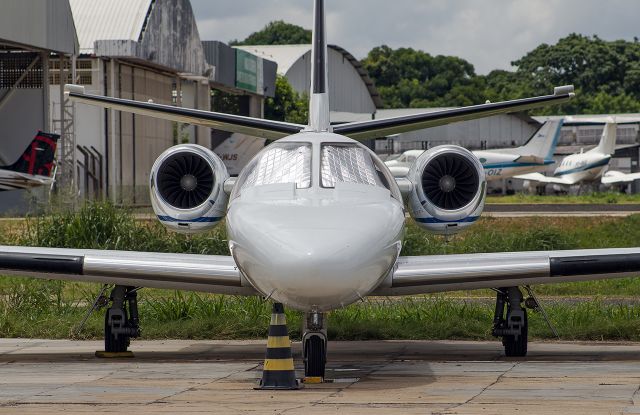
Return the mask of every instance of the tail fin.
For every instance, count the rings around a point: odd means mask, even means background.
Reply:
[[[327,56],[326,26],[325,9],[325,0],[314,0],[314,18],[312,48],[311,81],[309,120],[309,128],[313,131],[331,131],[330,120],[328,81]]]
[[[3,169],[34,175],[50,176],[53,169],[53,163],[55,156],[57,141],[60,137],[58,134],[51,134],[38,131],[36,136],[29,145],[18,160],[10,166],[3,167]]]
[[[617,125],[614,119],[610,118],[605,125],[599,144],[593,151],[596,151],[607,155],[611,155],[615,152],[615,148],[617,135]]]
[[[517,154],[524,156],[533,156],[546,161],[553,160],[553,156],[560,136],[564,120],[560,120],[546,121],[529,139],[524,145],[516,149]]]

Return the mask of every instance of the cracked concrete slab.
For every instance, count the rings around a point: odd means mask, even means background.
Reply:
[[[330,342],[328,377],[341,382],[310,385],[299,391],[278,392],[252,390],[259,378],[265,347],[265,341],[134,341],[131,348],[137,357],[130,359],[98,359],[92,354],[102,346],[101,342],[0,339],[0,413],[43,414],[134,413],[200,414],[204,413],[305,414],[331,413],[368,414],[511,414],[515,412],[543,414],[565,414],[640,413],[640,344],[588,343],[555,342],[530,344],[530,355],[526,358],[503,358],[499,342],[398,341]],[[302,368],[300,344],[295,342],[293,348],[299,376]]]

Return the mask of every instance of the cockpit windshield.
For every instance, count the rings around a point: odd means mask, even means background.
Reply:
[[[310,144],[306,143],[274,143],[257,156],[245,170],[239,179],[239,188],[242,189],[249,187],[272,184],[295,183],[297,189],[309,188],[311,185],[311,158],[312,148]]]
[[[335,187],[336,183],[352,183],[383,187],[387,188],[386,179],[375,165],[371,156],[365,148],[354,145],[332,144],[322,146],[321,157],[321,187],[331,188]]]

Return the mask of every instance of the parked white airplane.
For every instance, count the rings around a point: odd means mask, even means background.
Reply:
[[[516,148],[508,148],[489,150],[473,151],[474,156],[478,157],[483,166],[487,181],[509,178],[521,174],[543,170],[548,165],[554,163],[553,156],[562,126],[563,120],[545,122],[527,141],[524,145]],[[400,157],[384,162],[395,177],[406,177],[412,164],[423,154],[424,150],[407,150]]]
[[[177,145],[161,155],[152,169],[150,185],[153,207],[160,221],[170,229],[186,232],[207,231],[225,217],[231,256],[218,256],[5,246],[0,247],[0,273],[114,284],[105,320],[105,347],[107,351],[126,351],[130,338],[138,336],[137,287],[154,287],[242,295],[261,295],[307,313],[303,342],[306,376],[323,376],[326,358],[326,312],[370,296],[410,295],[453,290],[496,288],[497,294],[493,334],[502,337],[507,355],[525,355],[527,350],[527,321],[519,286],[535,284],[635,276],[640,270],[640,248],[401,257],[405,219],[404,199],[411,215],[427,232],[450,233],[463,229],[477,219],[484,206],[486,181],[481,163],[471,152],[456,146],[439,146],[424,153],[413,165],[407,179],[394,180],[386,165],[358,140],[565,102],[573,96],[573,87],[558,87],[551,95],[388,119],[352,123],[331,127],[329,117],[324,0],[315,0],[309,122],[307,126],[86,94],[80,86],[67,87],[71,100],[135,113],[276,139],[245,167],[237,180],[230,180],[222,162],[211,150],[195,145]]]
[[[50,186],[53,182],[54,161],[57,142],[60,136],[56,134],[50,134],[39,131],[17,161],[8,166],[0,166],[0,191],[4,191],[24,189],[46,185]]]
[[[584,182],[594,182],[599,181],[604,184],[619,184],[631,182],[640,178],[640,173],[627,174],[616,171],[609,171],[605,173],[609,165],[610,160],[615,151],[617,125],[613,120],[609,120],[605,125],[599,144],[594,148],[586,152],[582,152],[565,157],[555,171],[553,177],[549,177],[539,173],[534,173],[514,176],[517,179],[522,179],[533,183],[550,184],[565,186],[575,185]]]

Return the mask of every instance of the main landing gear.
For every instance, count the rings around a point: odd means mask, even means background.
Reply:
[[[137,338],[140,334],[137,300],[137,288],[133,287],[115,286],[112,290],[110,295],[111,307],[107,309],[105,316],[104,338],[105,340],[105,352],[110,353],[121,353],[126,352],[132,338]]]
[[[492,334],[496,337],[502,337],[502,341],[506,356],[513,357],[517,357],[526,356],[527,352],[528,334],[527,310],[522,307],[523,297],[519,287],[509,287],[507,288],[501,288],[497,290],[495,311]]]
[[[327,345],[328,341],[327,334],[326,316],[324,313],[312,312],[306,314],[303,325],[303,333],[302,340],[305,374],[305,382],[309,383],[314,382],[318,383],[323,381],[325,377],[325,370],[327,358]]]

